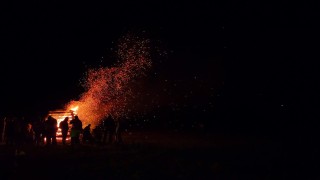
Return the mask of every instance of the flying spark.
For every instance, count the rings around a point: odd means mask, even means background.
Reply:
[[[85,90],[81,95],[78,101],[71,101],[65,106],[68,110],[74,109],[79,117],[83,122],[84,125],[89,124],[95,126],[99,124],[106,116],[110,115],[117,119],[128,117],[134,108],[132,101],[135,99],[136,95],[134,85],[139,79],[141,77],[145,76],[147,71],[151,67],[150,48],[150,41],[133,35],[127,35],[119,40],[117,52],[117,63],[111,67],[101,67],[88,69],[84,78],[81,84]]]

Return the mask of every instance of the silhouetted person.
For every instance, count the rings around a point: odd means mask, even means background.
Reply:
[[[0,120],[1,125],[0,123],[1,131],[1,142],[6,142],[5,137],[5,135],[6,131],[5,133],[6,129],[5,131],[7,120],[7,119],[5,116],[2,122]]]
[[[71,126],[72,124],[71,133],[71,144],[74,148],[74,145],[79,144],[80,144],[80,135],[82,131],[82,123],[80,119],[79,120],[78,116],[75,116],[73,120],[70,121]]]
[[[103,132],[102,123],[98,123],[100,124],[98,125],[94,128],[92,132],[93,132],[94,141],[97,145],[101,145],[102,138]]]
[[[45,126],[43,120],[40,119],[40,120],[34,122],[33,125],[33,129],[35,134],[33,135],[35,135],[34,140],[35,145],[40,145],[41,142],[43,142],[43,139],[45,131]]]
[[[16,148],[15,153],[17,155],[21,155],[25,154],[22,150],[22,146],[24,142],[25,137],[24,136],[24,117],[20,118],[15,118],[14,121],[14,136],[15,150]]]
[[[58,128],[57,125],[57,120],[51,116],[49,116],[47,120],[45,122],[46,139],[46,145],[55,145],[57,144],[56,137],[56,133]]]
[[[123,142],[122,137],[123,127],[122,127],[119,119],[115,121],[115,142],[118,144],[122,144]]]
[[[66,140],[69,128],[69,126],[68,122],[69,118],[68,117],[64,117],[66,118],[61,122],[60,123],[59,127],[60,127],[62,134],[62,142],[64,146],[66,144]]]
[[[108,143],[112,143],[114,138],[115,128],[115,124],[114,120],[110,114],[103,122],[103,126],[104,130],[102,143],[105,144],[106,144],[107,139],[108,139]]]
[[[25,143],[29,144],[29,145],[33,143],[34,133],[33,127],[31,123],[29,122],[24,124],[24,127],[23,132],[24,130]]]
[[[14,145],[15,135],[15,124],[14,119],[7,119],[6,123],[5,132],[6,144],[9,145]]]
[[[93,142],[93,137],[91,133],[91,124],[87,125],[83,130],[83,134],[82,141],[84,143],[88,143],[92,144]]]

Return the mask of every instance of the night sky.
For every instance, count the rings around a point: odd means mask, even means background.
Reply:
[[[160,109],[170,112],[186,121],[202,121],[208,126],[236,131],[263,132],[293,132],[297,128],[318,128],[320,93],[318,60],[319,36],[317,3],[295,4],[291,2],[272,4],[267,3],[226,1],[222,2],[169,2],[161,1],[139,2],[109,2],[101,3],[77,1],[73,3],[59,2],[28,1],[21,3],[0,3],[0,20],[1,24],[0,37],[1,116],[14,113],[22,113],[36,114],[59,108],[65,103],[77,98],[83,90],[79,82],[88,67],[97,66],[103,60],[104,66],[112,65],[115,61],[112,52],[118,39],[128,32],[142,33],[151,40],[153,47],[163,54],[153,56],[153,66],[149,76],[148,87],[161,96]]]

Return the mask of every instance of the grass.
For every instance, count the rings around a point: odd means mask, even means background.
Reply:
[[[121,145],[111,144],[103,146],[91,145],[82,145],[74,149],[69,146],[63,146],[59,144],[55,147],[44,147],[26,146],[24,149],[27,155],[18,157],[14,156],[14,148],[3,145],[0,146],[0,156],[1,160],[0,165],[2,177],[9,179],[19,179],[27,177],[34,179],[84,179],[88,178],[93,179],[285,179],[292,174],[291,169],[284,167],[285,156],[281,144],[277,144],[264,139],[246,138],[237,136],[209,135],[202,134],[163,132],[132,132],[123,134],[124,140],[124,144]]]

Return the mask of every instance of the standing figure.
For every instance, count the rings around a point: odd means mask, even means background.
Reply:
[[[73,145],[80,144],[80,135],[82,131],[82,121],[77,117],[79,116],[75,116],[73,120],[70,121],[71,126],[72,124],[71,133],[71,144],[73,148],[75,146]]]
[[[117,144],[121,144],[123,143],[122,136],[123,127],[122,127],[119,119],[118,118],[115,122],[115,141]]]
[[[25,135],[23,130],[24,126],[24,117],[20,118],[15,118],[14,121],[14,142],[16,150],[15,149],[15,154],[18,155],[22,155],[26,153],[22,150],[22,147],[24,143],[25,138],[24,134]]]
[[[26,122],[25,126],[24,124],[24,129],[25,143],[30,145],[31,144],[33,143],[34,139],[34,130],[32,124],[30,122]]]
[[[61,130],[62,134],[62,144],[64,145],[66,144],[66,140],[69,128],[68,122],[69,118],[68,117],[64,117],[66,118],[61,122],[59,126]]]
[[[106,144],[106,141],[108,141],[108,143],[112,143],[114,138],[115,128],[115,124],[114,120],[110,114],[103,122],[103,126],[104,130],[102,144]]]
[[[91,124],[88,124],[83,130],[83,135],[82,142],[86,144],[89,143],[89,144],[93,144],[93,137],[91,133]]]
[[[9,145],[14,145],[15,137],[15,124],[14,119],[8,119],[6,123],[5,132],[6,144]]]
[[[38,146],[43,142],[44,132],[45,134],[44,120],[40,119],[38,120],[33,123],[33,129],[35,134],[34,143],[34,144]]]
[[[5,137],[6,125],[6,121],[7,123],[6,117],[4,117],[1,130],[2,130],[1,133],[1,142],[5,142]]]
[[[45,122],[46,139],[46,145],[51,145],[49,144],[55,145],[57,144],[56,137],[56,133],[58,129],[57,124],[57,120],[51,116],[49,116],[47,120]]]
[[[94,141],[97,145],[101,145],[102,137],[103,129],[101,123],[98,125],[94,128],[93,128],[92,132],[93,130],[93,137]]]

